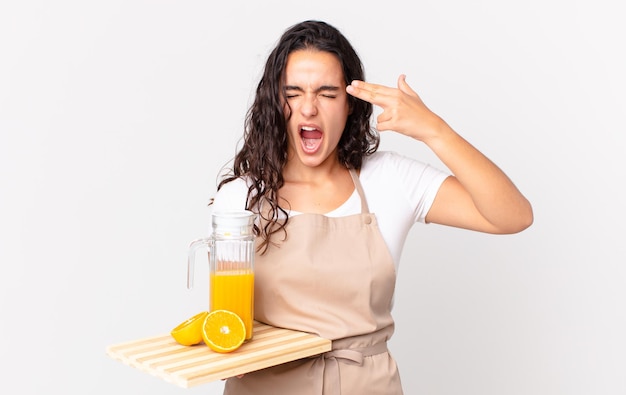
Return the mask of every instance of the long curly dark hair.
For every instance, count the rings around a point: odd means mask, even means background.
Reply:
[[[248,177],[251,183],[248,192],[246,209],[259,208],[263,201],[263,209],[258,211],[262,219],[260,227],[255,226],[255,232],[262,239],[258,246],[260,252],[265,252],[271,243],[270,239],[276,232],[285,232],[285,226],[289,219],[288,213],[278,205],[278,192],[284,183],[282,171],[287,161],[287,153],[288,141],[286,123],[286,117],[281,99],[286,100],[285,93],[282,89],[285,76],[284,72],[289,54],[298,50],[313,49],[334,54],[341,63],[346,86],[354,80],[365,80],[362,62],[353,47],[339,30],[325,22],[309,20],[294,25],[285,31],[267,59],[262,77],[257,87],[255,99],[246,115],[242,149],[235,156],[232,169],[224,175],[218,185],[218,190],[225,184],[237,178]],[[381,136],[371,127],[372,104],[348,95],[349,105],[351,110],[337,148],[339,162],[349,168],[360,169],[364,156],[373,154],[378,148]],[[284,214],[280,220],[279,212]]]

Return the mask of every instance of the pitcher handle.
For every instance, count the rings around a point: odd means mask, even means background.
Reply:
[[[197,249],[203,246],[209,247],[209,238],[202,238],[194,240],[190,243],[188,251],[188,257],[187,288],[190,289],[193,287],[194,273],[195,256],[196,256]]]

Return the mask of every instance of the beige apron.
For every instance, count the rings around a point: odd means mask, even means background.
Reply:
[[[334,218],[316,214],[302,214],[291,217],[287,226],[287,239],[278,246],[271,246],[265,255],[255,255],[255,319],[276,326],[313,333],[333,341],[333,350],[322,355],[299,360],[247,374],[241,378],[228,379],[223,393],[227,395],[262,394],[275,395],[386,394],[403,394],[396,364],[387,349],[386,342],[395,330],[391,312],[391,306],[396,277],[392,258],[378,228],[375,215],[370,213],[358,176],[352,169],[351,174],[362,203],[362,214]]]

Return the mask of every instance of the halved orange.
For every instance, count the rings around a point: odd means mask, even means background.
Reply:
[[[211,312],[206,316],[202,330],[202,334],[204,341],[208,347],[214,351],[221,353],[226,353],[234,351],[242,345],[245,339],[246,334],[246,330],[244,322],[237,314],[227,310],[216,310]]]
[[[209,313],[206,310],[193,316],[174,328],[171,332],[172,337],[181,345],[189,346],[201,343],[203,340],[203,334],[202,336],[204,322]]]

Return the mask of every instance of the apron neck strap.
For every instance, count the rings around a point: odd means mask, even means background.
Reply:
[[[369,213],[369,209],[361,183],[359,177],[356,172],[357,171],[350,167],[349,171],[353,181],[356,189],[359,195],[361,202],[361,212],[362,214]]]

